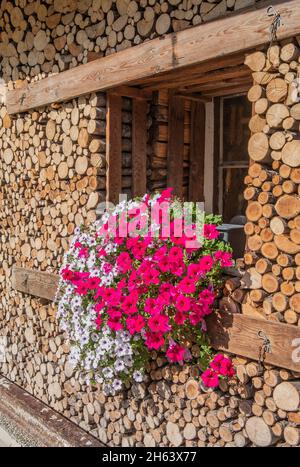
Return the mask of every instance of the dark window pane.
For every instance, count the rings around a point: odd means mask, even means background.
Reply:
[[[234,216],[239,215],[245,215],[246,206],[246,202],[243,195],[244,188],[244,178],[247,174],[247,168],[229,168],[225,169],[222,169],[223,179],[223,198],[222,202],[223,208],[223,222],[228,223]]]
[[[223,101],[223,162],[244,161],[248,163],[248,153],[247,149],[250,133],[248,126],[252,111],[250,102],[248,101],[246,96],[234,96],[236,97],[225,98]]]

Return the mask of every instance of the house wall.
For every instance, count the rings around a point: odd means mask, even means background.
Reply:
[[[1,288],[0,335],[7,338],[6,361],[0,365],[1,373],[109,445],[118,446],[185,445],[189,446],[249,444],[248,434],[244,429],[247,418],[260,411],[252,412],[254,397],[265,386],[265,399],[272,399],[274,385],[263,381],[268,377],[256,367],[250,371],[246,360],[238,360],[240,367],[249,369],[247,374],[241,369],[232,387],[206,394],[197,385],[194,392],[189,388],[198,375],[198,369],[192,366],[172,367],[154,353],[149,369],[149,381],[142,385],[135,385],[114,398],[104,396],[100,388],[87,387],[67,363],[68,345],[58,328],[54,306],[40,299],[16,292],[11,285],[11,268],[13,264],[56,273],[76,224],[93,222],[97,203],[105,198],[105,119],[106,95],[99,93],[12,117],[7,116],[4,102],[0,108],[0,212],[1,226],[0,249],[0,280]],[[21,0],[16,2],[2,1],[0,9],[0,36],[1,80],[10,89],[24,85],[23,80],[33,81],[83,63],[95,56],[112,53],[165,33],[178,30],[216,18],[239,8],[254,4],[254,0],[203,1],[199,0],[139,1],[85,0],[79,1],[65,0],[40,2]],[[148,184],[150,190],[164,186],[166,179],[166,165],[163,158],[162,167],[153,164],[159,157],[159,138],[151,139],[149,131]],[[130,100],[123,99],[123,187],[130,195]],[[287,415],[275,408],[278,439],[282,442]],[[270,444],[277,441],[264,421],[263,427],[271,437]],[[294,377],[288,371],[279,375],[280,380]],[[251,378],[257,378],[254,386]]]

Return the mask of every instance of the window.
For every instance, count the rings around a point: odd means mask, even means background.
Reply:
[[[220,99],[220,141],[218,171],[218,205],[219,211],[223,216],[223,223],[230,223],[235,216],[245,216],[246,204],[243,196],[244,186],[244,177],[246,176],[249,163],[248,149],[247,148],[250,135],[250,131],[248,126],[252,112],[251,105],[246,95],[235,95],[237,96],[224,97]]]

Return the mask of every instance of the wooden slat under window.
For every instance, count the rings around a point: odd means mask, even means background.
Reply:
[[[189,192],[189,201],[199,202],[200,201],[204,201],[204,168],[205,146],[205,104],[198,102],[192,102],[191,107],[191,131],[190,154]]]
[[[122,190],[122,98],[121,96],[108,93],[107,102],[107,116],[106,139],[106,151],[107,173],[107,191],[106,195],[107,201],[115,204],[118,203],[119,195]]]
[[[184,148],[184,100],[180,97],[170,94],[169,105],[169,114],[168,137],[168,186],[174,188],[174,193],[181,198],[183,194],[183,170]]]
[[[133,99],[132,118],[132,193],[133,197],[137,196],[141,196],[146,193],[147,148],[147,101],[145,100]]]

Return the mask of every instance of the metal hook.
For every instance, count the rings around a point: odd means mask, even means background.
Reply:
[[[277,39],[277,31],[280,27],[284,25],[280,14],[272,5],[267,8],[267,15],[270,17],[274,17],[274,18],[270,27],[271,41],[271,43],[275,40]]]

